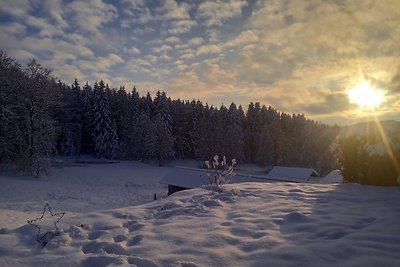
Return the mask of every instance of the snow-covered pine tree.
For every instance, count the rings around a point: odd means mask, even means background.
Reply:
[[[59,82],[57,86],[59,93],[62,97],[62,105],[56,111],[57,120],[59,125],[59,135],[57,143],[57,147],[59,154],[64,155],[76,155],[80,154],[81,150],[82,139],[82,111],[83,109],[80,103],[80,95],[81,91],[78,80],[76,78],[71,87],[67,86],[63,83]]]
[[[233,159],[240,160],[244,159],[244,140],[243,125],[244,115],[242,110],[238,109],[234,103],[231,103],[228,110],[226,126],[225,131],[225,143],[226,145],[225,150],[225,154],[228,159]]]
[[[245,129],[245,141],[246,139],[245,148],[245,156],[247,161],[252,162],[256,162],[257,146],[257,141],[261,133],[262,124],[261,123],[261,110],[260,103],[256,102],[255,104],[250,103],[246,114]]]
[[[189,135],[191,118],[190,117],[191,111],[189,103],[185,103],[178,99],[171,102],[171,110],[172,126],[172,130],[175,142],[174,145],[175,156],[178,158],[186,158],[190,157],[190,150]]]
[[[134,136],[133,143],[133,152],[136,159],[140,160],[144,160],[153,159],[155,155],[156,145],[156,126],[150,118],[147,112],[142,111],[137,117],[134,130],[131,134]]]
[[[122,85],[117,92],[113,94],[112,101],[112,108],[115,119],[118,138],[120,146],[119,145],[120,149],[118,157],[125,159],[129,159],[130,149],[129,145],[131,136],[130,127],[130,96],[126,93],[125,89]]]
[[[94,129],[93,136],[95,147],[95,152],[98,157],[113,158],[115,157],[118,150],[118,138],[116,130],[116,126],[111,113],[110,98],[110,93],[107,89],[102,79],[99,84],[95,83],[94,90],[94,103],[93,107],[94,121]]]
[[[263,167],[270,166],[274,164],[274,143],[272,138],[272,134],[270,129],[270,125],[266,123],[263,127],[261,133],[261,135],[258,142],[258,150],[257,154],[256,163]]]
[[[215,137],[215,131],[217,130],[216,119],[216,112],[213,107],[209,107],[206,103],[205,107],[201,102],[202,101],[197,101],[192,107],[193,125],[190,134],[193,146],[194,155],[196,159],[204,160],[208,159],[209,155],[217,154],[218,147],[217,149],[215,145],[218,141]]]
[[[127,149],[126,147],[128,153],[126,158],[133,159],[139,159],[143,157],[142,155],[139,155],[140,143],[141,143],[138,137],[140,135],[139,131],[143,130],[137,125],[141,122],[139,120],[139,116],[141,113],[141,108],[140,103],[141,105],[139,94],[135,86],[134,86],[131,93],[128,96],[129,105],[128,106],[129,109],[127,113],[127,130],[128,130],[126,138],[127,144],[126,143]]]
[[[94,116],[93,111],[94,95],[92,87],[86,82],[83,88],[80,92],[80,103],[82,107],[82,122],[81,153],[91,154],[94,153],[94,144],[93,137],[94,127],[93,120]]]
[[[140,100],[139,94],[135,86],[134,86],[130,95],[129,100],[129,108],[130,120],[132,121],[136,120],[136,119],[139,114],[141,110],[140,103],[141,105]]]
[[[155,134],[156,136],[156,140],[155,153],[161,167],[164,160],[169,159],[174,157],[173,144],[174,146],[174,139],[172,135],[172,121],[169,106],[168,100],[166,96],[165,92],[158,91],[155,98],[154,103],[154,116],[153,120],[155,124],[157,129]]]
[[[272,125],[273,122],[279,122],[280,118],[280,114],[274,109],[271,107],[262,106],[261,111],[261,119],[260,117],[262,127],[261,132],[257,141],[257,146],[256,163],[262,166],[269,166],[274,165],[275,151],[275,142],[278,141],[278,137],[273,135],[271,127],[277,127],[279,124]]]
[[[153,101],[150,92],[147,92],[146,96],[145,97],[141,97],[141,110],[142,112],[146,112],[149,116],[151,119],[153,116],[153,110],[154,112]]]

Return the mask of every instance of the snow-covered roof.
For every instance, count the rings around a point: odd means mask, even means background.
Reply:
[[[318,172],[311,168],[290,167],[276,166],[268,173],[268,178],[271,179],[275,179],[284,181],[297,182],[307,182],[312,180],[316,180],[320,178]]]
[[[160,183],[165,184],[177,186],[187,188],[193,188],[202,186],[210,183],[210,179],[209,174],[206,170],[202,169],[191,168],[183,167],[175,167],[170,170],[160,181]]]
[[[177,186],[185,188],[193,188],[198,187],[209,184],[213,181],[213,177],[208,170],[204,169],[191,168],[178,166],[171,169],[160,181],[160,183],[164,184]],[[228,181],[229,179],[231,183],[256,182],[272,182],[265,176],[260,176],[236,173],[234,176],[224,178]]]
[[[343,175],[342,175],[340,170],[334,170],[332,171],[324,177],[322,178],[320,182],[325,184],[326,183],[342,183],[344,179]]]

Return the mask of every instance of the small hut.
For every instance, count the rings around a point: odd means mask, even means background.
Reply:
[[[200,187],[207,184],[210,184],[210,180],[209,173],[206,169],[201,169],[182,167],[175,167],[168,172],[161,180],[160,183],[168,185],[168,196],[176,192],[197,187]]]

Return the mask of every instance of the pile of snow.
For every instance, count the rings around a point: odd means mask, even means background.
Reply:
[[[93,201],[99,201],[106,208],[113,206],[117,199],[125,206],[123,198],[128,196],[121,187],[113,187],[115,182],[121,180],[127,183],[129,179],[115,168],[116,164],[110,164],[95,176],[89,175],[85,167],[75,173],[80,176],[68,186],[54,186],[51,179],[36,182],[53,189],[54,200],[47,198],[55,213],[71,209],[76,212],[67,212],[59,224],[60,235],[53,238],[44,248],[36,242],[37,229],[27,224],[26,220],[34,218],[40,214],[45,196],[40,199],[29,199],[31,181],[26,179],[14,180],[1,177],[0,256],[0,266],[148,266],[400,266],[400,227],[397,222],[400,217],[400,188],[383,188],[351,184],[329,185],[282,183],[249,183],[224,185],[222,193],[200,188],[178,192],[166,198],[140,205],[100,211],[86,212],[84,203],[76,204],[87,200],[95,208],[99,207]],[[133,179],[130,188],[140,196],[150,191],[144,186],[162,177],[163,168],[153,168],[136,163],[120,163],[128,169],[135,165],[133,178],[142,172],[142,184]],[[12,192],[6,193],[3,187],[9,185],[8,190],[16,190],[29,196],[12,197]],[[110,198],[111,204],[98,196],[97,189],[103,190],[104,198]],[[11,217],[15,224],[10,224],[6,217]],[[66,176],[53,182],[61,183]],[[15,182],[26,189],[16,188]],[[105,185],[107,176],[112,177]],[[84,194],[79,197],[75,190]],[[72,166],[68,173],[75,172]],[[69,175],[67,179],[73,179],[74,175]],[[135,203],[135,197],[128,200]],[[63,202],[63,196],[69,200]],[[110,187],[109,191],[103,187]]]

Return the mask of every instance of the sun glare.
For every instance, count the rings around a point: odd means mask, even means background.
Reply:
[[[364,81],[353,89],[349,90],[348,95],[349,98],[351,103],[354,103],[363,108],[374,109],[378,107],[383,101],[384,99],[384,95],[383,91],[377,89],[371,86],[369,82],[368,81]]]

